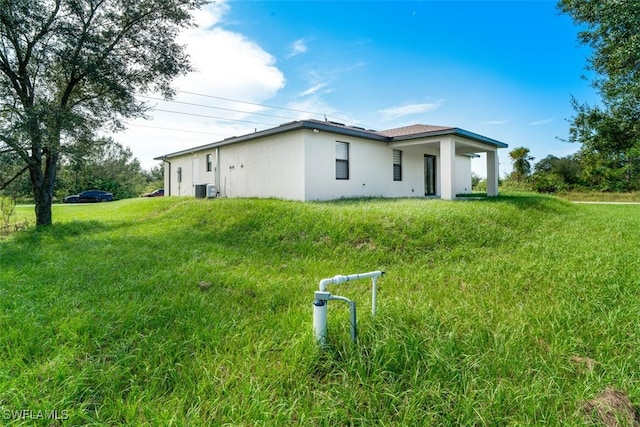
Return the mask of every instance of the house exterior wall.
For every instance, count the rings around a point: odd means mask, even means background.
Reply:
[[[165,190],[169,189],[168,196],[195,196],[195,185],[215,184],[218,194],[223,197],[270,197],[297,200],[304,200],[304,168],[303,159],[304,145],[300,133],[293,133],[276,135],[240,144],[233,144],[186,154],[169,159],[171,171],[165,164]],[[207,154],[211,155],[211,170],[207,171]],[[182,169],[182,181],[178,181],[178,168]]]
[[[437,160],[436,195],[441,195],[441,161],[439,143],[420,143],[398,147],[389,146],[385,142],[307,129],[298,130],[185,154],[169,158],[170,168],[165,162],[165,191],[172,196],[195,196],[195,185],[214,183],[221,197],[268,197],[306,201],[358,197],[423,197],[425,193],[424,155],[435,155]],[[471,161],[469,157],[457,155],[455,159],[454,186],[456,193],[467,193],[471,191]],[[336,179],[336,145],[337,141],[349,143],[349,180]],[[401,181],[393,181],[393,152],[394,148],[402,152]],[[207,170],[206,154],[211,155],[211,171]],[[177,172],[180,167],[182,171],[182,181],[178,182]]]
[[[220,181],[217,188],[222,197],[253,197],[266,198],[270,197],[294,200],[304,200],[304,178],[305,166],[303,161],[304,155],[304,140],[301,132],[293,132],[266,137],[251,141],[219,147],[220,157]]]
[[[365,197],[419,197],[424,195],[424,154],[437,154],[437,150],[427,148],[423,146],[406,147],[402,149],[402,181],[393,181],[393,149],[383,142],[322,132],[315,134],[309,131],[305,136],[305,200],[329,200],[338,198]],[[344,142],[349,144],[349,179],[336,179],[336,142]]]
[[[457,155],[455,163],[455,190],[456,194],[467,194],[471,193],[472,189],[471,187],[472,183],[471,174],[472,176],[471,165],[471,157],[467,156],[463,156]]]
[[[441,168],[439,147],[435,144],[425,145],[411,145],[398,148],[402,153],[402,180],[393,181],[393,148],[382,142],[359,138],[320,133],[316,134],[308,131],[305,137],[305,171],[305,200],[329,200],[341,197],[421,197],[425,195],[424,155],[434,155],[437,159],[436,195],[440,197],[440,172]],[[471,192],[471,159],[467,156],[455,156],[455,189],[457,194]],[[336,159],[335,146],[337,141],[349,143],[349,180],[337,180],[335,176],[335,163]]]
[[[374,197],[387,195],[387,182],[391,180],[392,175],[392,163],[391,150],[382,142],[353,137],[320,132],[316,134],[309,131],[305,133],[305,167],[306,171],[305,182],[305,200],[329,200],[342,197],[348,198],[355,197]],[[349,179],[336,179],[336,142],[343,142],[349,144]]]
[[[206,152],[199,152],[186,154],[182,156],[169,159],[165,163],[165,183],[164,187],[167,195],[176,196],[195,196],[195,185],[200,184],[214,183],[214,171],[207,172],[206,167],[206,154],[211,153],[214,159],[214,154],[211,150]],[[181,172],[181,180],[179,180],[178,173],[179,169]],[[215,159],[213,161],[215,166]]]
[[[399,197],[425,197],[425,176],[424,155],[435,155],[439,163],[439,151],[436,146],[416,145],[399,148],[402,153],[403,161],[402,182],[392,182],[392,188],[400,192]],[[438,163],[436,173],[436,194],[440,195],[440,166]]]

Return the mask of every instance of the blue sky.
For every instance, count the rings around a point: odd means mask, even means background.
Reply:
[[[575,152],[579,146],[558,140],[567,137],[572,110],[570,96],[593,104],[599,98],[583,78],[590,50],[577,42],[577,29],[568,16],[559,14],[555,1],[251,1],[229,0],[214,3],[197,15],[200,27],[184,34],[181,39],[186,46],[198,71],[176,81],[177,102],[166,102],[144,97],[159,110],[152,113],[153,120],[132,122],[127,133],[113,135],[116,140],[130,147],[146,168],[156,164],[153,157],[302,118],[327,119],[378,130],[418,123],[458,127],[508,143],[510,148],[500,152],[501,176],[512,170],[507,151],[524,145],[538,161],[550,154],[562,156]],[[474,171],[484,176],[484,162],[474,162]]]

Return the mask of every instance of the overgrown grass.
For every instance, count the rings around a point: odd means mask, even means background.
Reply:
[[[450,202],[435,200],[350,200],[326,203],[303,203],[269,200],[201,200],[166,198],[130,200],[94,205],[55,206],[55,225],[46,229],[22,231],[0,245],[0,417],[9,425],[315,425],[572,425],[584,423],[580,405],[609,385],[625,391],[635,403],[640,401],[637,363],[640,247],[637,243],[640,212],[636,206],[575,205],[550,197],[519,194],[491,199]],[[360,342],[353,346],[349,339],[348,309],[342,303],[329,303],[329,348],[320,351],[311,331],[313,293],[322,277],[383,269],[387,274],[379,282],[377,318],[369,316],[370,283],[363,280],[329,288],[332,292],[358,301]],[[35,419],[39,411],[55,411],[62,420]],[[28,218],[32,207],[18,213]]]
[[[640,202],[640,192],[613,193],[597,191],[571,191],[569,192],[563,192],[558,194],[558,196],[564,199],[574,201],[597,202],[632,202],[636,203]]]

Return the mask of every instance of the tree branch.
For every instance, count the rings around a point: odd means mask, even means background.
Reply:
[[[23,169],[19,171],[16,175],[6,182],[2,184],[0,184],[0,191],[3,190],[14,181],[19,177],[26,171],[27,171],[29,167],[28,165],[23,168]]]

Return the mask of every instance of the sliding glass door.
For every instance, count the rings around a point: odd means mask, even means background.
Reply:
[[[425,196],[436,196],[436,156],[430,155],[424,155],[424,165],[425,187]]]

